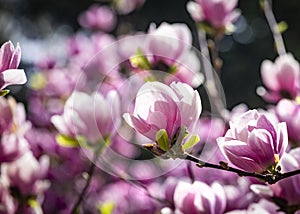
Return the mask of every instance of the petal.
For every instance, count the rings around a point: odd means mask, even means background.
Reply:
[[[177,82],[177,83],[173,82],[170,86],[175,92],[177,95],[179,100],[177,103],[180,112],[182,124],[186,126],[187,128],[191,127],[192,128],[196,123],[197,122],[202,110],[201,100],[198,92],[194,90],[188,85],[184,83]]]
[[[14,46],[13,45],[11,41],[8,41],[3,44],[0,49],[0,72],[1,72],[10,68],[11,59],[13,55]]]
[[[273,140],[273,144],[275,144],[277,142],[276,137],[277,139],[277,135],[276,130],[274,126],[271,122],[267,117],[265,117],[267,116],[262,114],[257,121],[256,128],[259,129],[264,129],[268,131],[270,133]],[[274,149],[276,149],[275,146]]]
[[[196,213],[196,209],[194,205],[195,197],[195,190],[192,185],[186,182],[182,181],[180,181],[177,185],[175,189],[174,196],[174,203],[175,207],[180,209],[181,211],[185,213],[185,212]]]
[[[14,69],[18,67],[21,59],[21,49],[19,43],[17,43],[15,50],[14,50],[12,58],[10,64],[9,68],[12,69]]]
[[[141,118],[145,119],[147,118],[150,111],[154,111],[154,103],[157,101],[169,101],[171,98],[175,102],[179,101],[177,96],[171,88],[164,84],[159,82],[147,82],[140,88],[137,94],[136,99],[134,113],[135,116],[139,115]]]
[[[284,122],[277,124],[277,141],[275,147],[274,145],[275,153],[279,155],[279,157],[282,157],[284,153],[285,153],[288,146],[288,138],[287,127],[285,122]]]
[[[27,78],[23,69],[8,69],[10,70],[6,70],[1,73],[0,72],[1,83],[3,80],[3,86],[0,88],[4,88],[10,85],[19,84],[25,84],[27,82]]]
[[[252,151],[246,143],[236,140],[232,140],[226,141],[226,139],[222,137],[217,139],[217,141],[221,151],[226,158],[233,164],[238,167],[247,171],[254,171],[258,172],[263,171],[263,170],[259,164],[257,163],[258,159],[256,153]]]
[[[272,137],[268,131],[263,129],[255,129],[250,133],[248,144],[252,151],[255,151],[259,160],[257,160],[262,167],[266,168],[273,164],[275,160],[274,157],[275,153],[274,152],[274,143]]]
[[[190,0],[187,4],[187,10],[190,14],[194,20],[194,21],[199,22],[203,20],[204,20],[204,15],[202,9],[198,3],[191,1]]]
[[[261,74],[262,80],[265,86],[269,89],[274,91],[278,91],[280,88],[277,77],[277,73],[278,71],[276,66],[269,60],[264,60],[261,66]]]

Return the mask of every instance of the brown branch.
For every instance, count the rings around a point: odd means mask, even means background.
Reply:
[[[77,200],[72,209],[71,214],[76,214],[81,203],[86,193],[91,182],[92,178],[93,175],[95,170],[95,166],[94,162],[91,162],[91,164],[87,173],[88,175],[88,177],[84,187],[81,192]]]
[[[270,184],[273,184],[283,179],[300,174],[300,169],[293,171],[288,172],[286,173],[282,173],[278,171],[274,173],[263,173],[249,172],[245,171],[232,167],[228,166],[228,164],[224,162],[220,162],[220,165],[209,163],[203,161],[198,158],[187,153],[186,152],[186,157],[185,159],[193,162],[197,164],[198,167],[202,168],[206,167],[207,168],[211,168],[220,170],[229,171],[237,174],[240,176],[250,177],[254,177],[264,181]]]

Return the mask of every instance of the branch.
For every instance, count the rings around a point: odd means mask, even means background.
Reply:
[[[287,54],[286,53],[286,51],[283,39],[281,34],[279,28],[272,10],[272,0],[264,0],[263,3],[264,3],[263,7],[264,13],[266,17],[269,26],[270,26],[273,36],[276,48],[279,55]]]
[[[94,162],[91,162],[91,164],[87,173],[88,173],[88,177],[86,183],[79,196],[77,200],[72,209],[71,214],[75,214],[77,213],[77,209],[78,209],[86,193],[91,182],[92,178],[93,175],[95,170],[95,166]]]
[[[212,101],[215,106],[216,110],[221,117],[223,118],[225,108],[222,102],[222,99],[220,99],[219,94],[216,83],[217,77],[217,75],[214,75],[214,71],[212,66],[211,65],[211,60],[207,43],[205,31],[204,31],[200,28],[199,27],[198,32],[200,50],[202,54],[203,68],[202,68],[204,72],[206,80],[205,85],[207,88],[207,92]]]
[[[300,169],[293,171],[288,172],[286,173],[282,173],[277,171],[274,173],[263,173],[249,172],[238,169],[233,167],[229,167],[227,163],[223,162],[220,162],[220,165],[213,164],[205,162],[196,157],[191,155],[187,153],[184,154],[186,155],[185,159],[193,162],[197,164],[198,167],[203,168],[205,167],[210,168],[228,171],[238,174],[240,176],[250,177],[254,177],[264,181],[270,184],[274,184],[280,180],[296,175],[300,174]]]

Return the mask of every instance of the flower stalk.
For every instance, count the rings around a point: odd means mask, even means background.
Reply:
[[[263,3],[263,7],[264,13],[266,17],[268,24],[269,25],[272,32],[276,48],[277,51],[279,55],[283,55],[286,54],[286,51],[283,39],[279,28],[275,18],[274,14],[272,10],[272,0],[264,0]]]

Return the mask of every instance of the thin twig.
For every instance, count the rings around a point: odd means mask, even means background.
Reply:
[[[91,162],[91,164],[87,173],[88,175],[88,177],[84,187],[81,192],[77,200],[72,209],[71,214],[76,214],[77,210],[81,203],[87,191],[90,184],[95,170],[95,166],[94,162]]]
[[[205,32],[200,28],[199,27],[198,32],[199,42],[201,54],[202,54],[203,68],[202,68],[204,72],[206,80],[205,85],[207,89],[207,92],[213,103],[219,116],[223,118],[224,112],[225,107],[219,94],[220,93],[217,88],[216,81],[218,81],[217,76],[218,75],[214,75],[214,71],[212,66],[211,65],[211,60],[207,43],[206,36]],[[213,108],[213,106],[210,107]]]
[[[292,171],[285,173],[278,172],[274,173],[263,173],[249,172],[238,169],[233,167],[230,167],[226,164],[228,163],[220,162],[220,165],[213,164],[205,162],[196,157],[186,153],[186,155],[185,159],[193,162],[197,164],[198,167],[203,168],[205,167],[210,168],[216,169],[233,172],[239,175],[240,176],[250,177],[254,177],[264,181],[270,184],[273,184],[283,179],[300,174],[300,169],[293,171]]]
[[[281,34],[279,28],[272,10],[272,0],[264,0],[263,10],[266,17],[268,23],[272,32],[276,48],[279,55],[281,55],[286,54],[286,51],[283,39]]]

